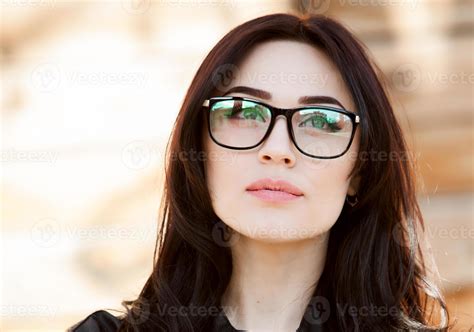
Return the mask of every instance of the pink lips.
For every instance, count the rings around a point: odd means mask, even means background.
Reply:
[[[303,196],[303,192],[297,187],[288,182],[281,180],[276,181],[268,178],[265,178],[252,183],[246,189],[248,193],[252,195],[265,201],[277,202],[281,202],[294,200],[299,198]]]

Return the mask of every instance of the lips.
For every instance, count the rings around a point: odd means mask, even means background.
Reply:
[[[282,192],[296,196],[303,196],[303,192],[299,188],[292,184],[286,181],[282,180],[273,180],[269,178],[264,178],[266,179],[261,179],[250,184],[246,189],[248,191],[257,191],[266,190]]]

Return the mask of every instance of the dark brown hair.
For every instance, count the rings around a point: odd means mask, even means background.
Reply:
[[[359,203],[353,207],[345,205],[330,233],[326,263],[313,296],[321,296],[328,300],[331,314],[324,323],[325,330],[353,331],[384,331],[404,329],[446,330],[449,318],[443,298],[428,277],[417,231],[424,231],[423,219],[416,199],[414,177],[414,160],[408,157],[407,146],[384,87],[381,71],[371,62],[364,47],[347,28],[330,18],[318,15],[295,16],[288,14],[273,14],[254,19],[238,26],[225,35],[209,53],[199,68],[189,88],[175,123],[166,152],[166,178],[152,272],[136,301],[122,301],[127,310],[120,330],[210,331],[216,315],[210,310],[203,314],[168,314],[170,308],[220,308],[222,296],[228,285],[232,272],[230,248],[217,243],[212,234],[214,227],[221,222],[213,210],[205,176],[204,161],[198,158],[174,158],[183,152],[203,151],[202,137],[208,133],[203,131],[202,102],[216,93],[226,77],[224,69],[237,68],[240,60],[257,44],[272,40],[292,40],[307,43],[325,52],[339,70],[361,117],[359,154],[366,157],[370,151],[384,151],[398,158],[358,158],[351,173],[360,176],[358,192]],[[387,308],[391,315],[354,315],[340,310],[340,306]],[[434,320],[442,320],[442,327],[433,328]]]

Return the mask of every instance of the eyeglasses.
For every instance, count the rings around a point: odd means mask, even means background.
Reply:
[[[277,116],[282,115],[286,117],[291,140],[300,152],[310,157],[322,159],[330,159],[339,157],[348,151],[353,139],[357,126],[360,121],[359,116],[342,108],[323,106],[308,106],[289,109],[277,108],[262,102],[246,98],[228,96],[230,97],[213,97],[204,101],[203,107],[208,108],[207,119],[209,134],[214,142],[223,147],[236,150],[245,150],[254,148],[261,144],[270,134],[275,123]]]

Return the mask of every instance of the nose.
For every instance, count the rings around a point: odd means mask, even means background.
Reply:
[[[271,163],[283,164],[289,167],[293,167],[296,162],[296,157],[289,134],[285,117],[280,114],[275,120],[274,126],[269,136],[264,142],[258,153],[258,157],[261,162],[266,164]],[[281,116],[281,119],[277,119]]]

